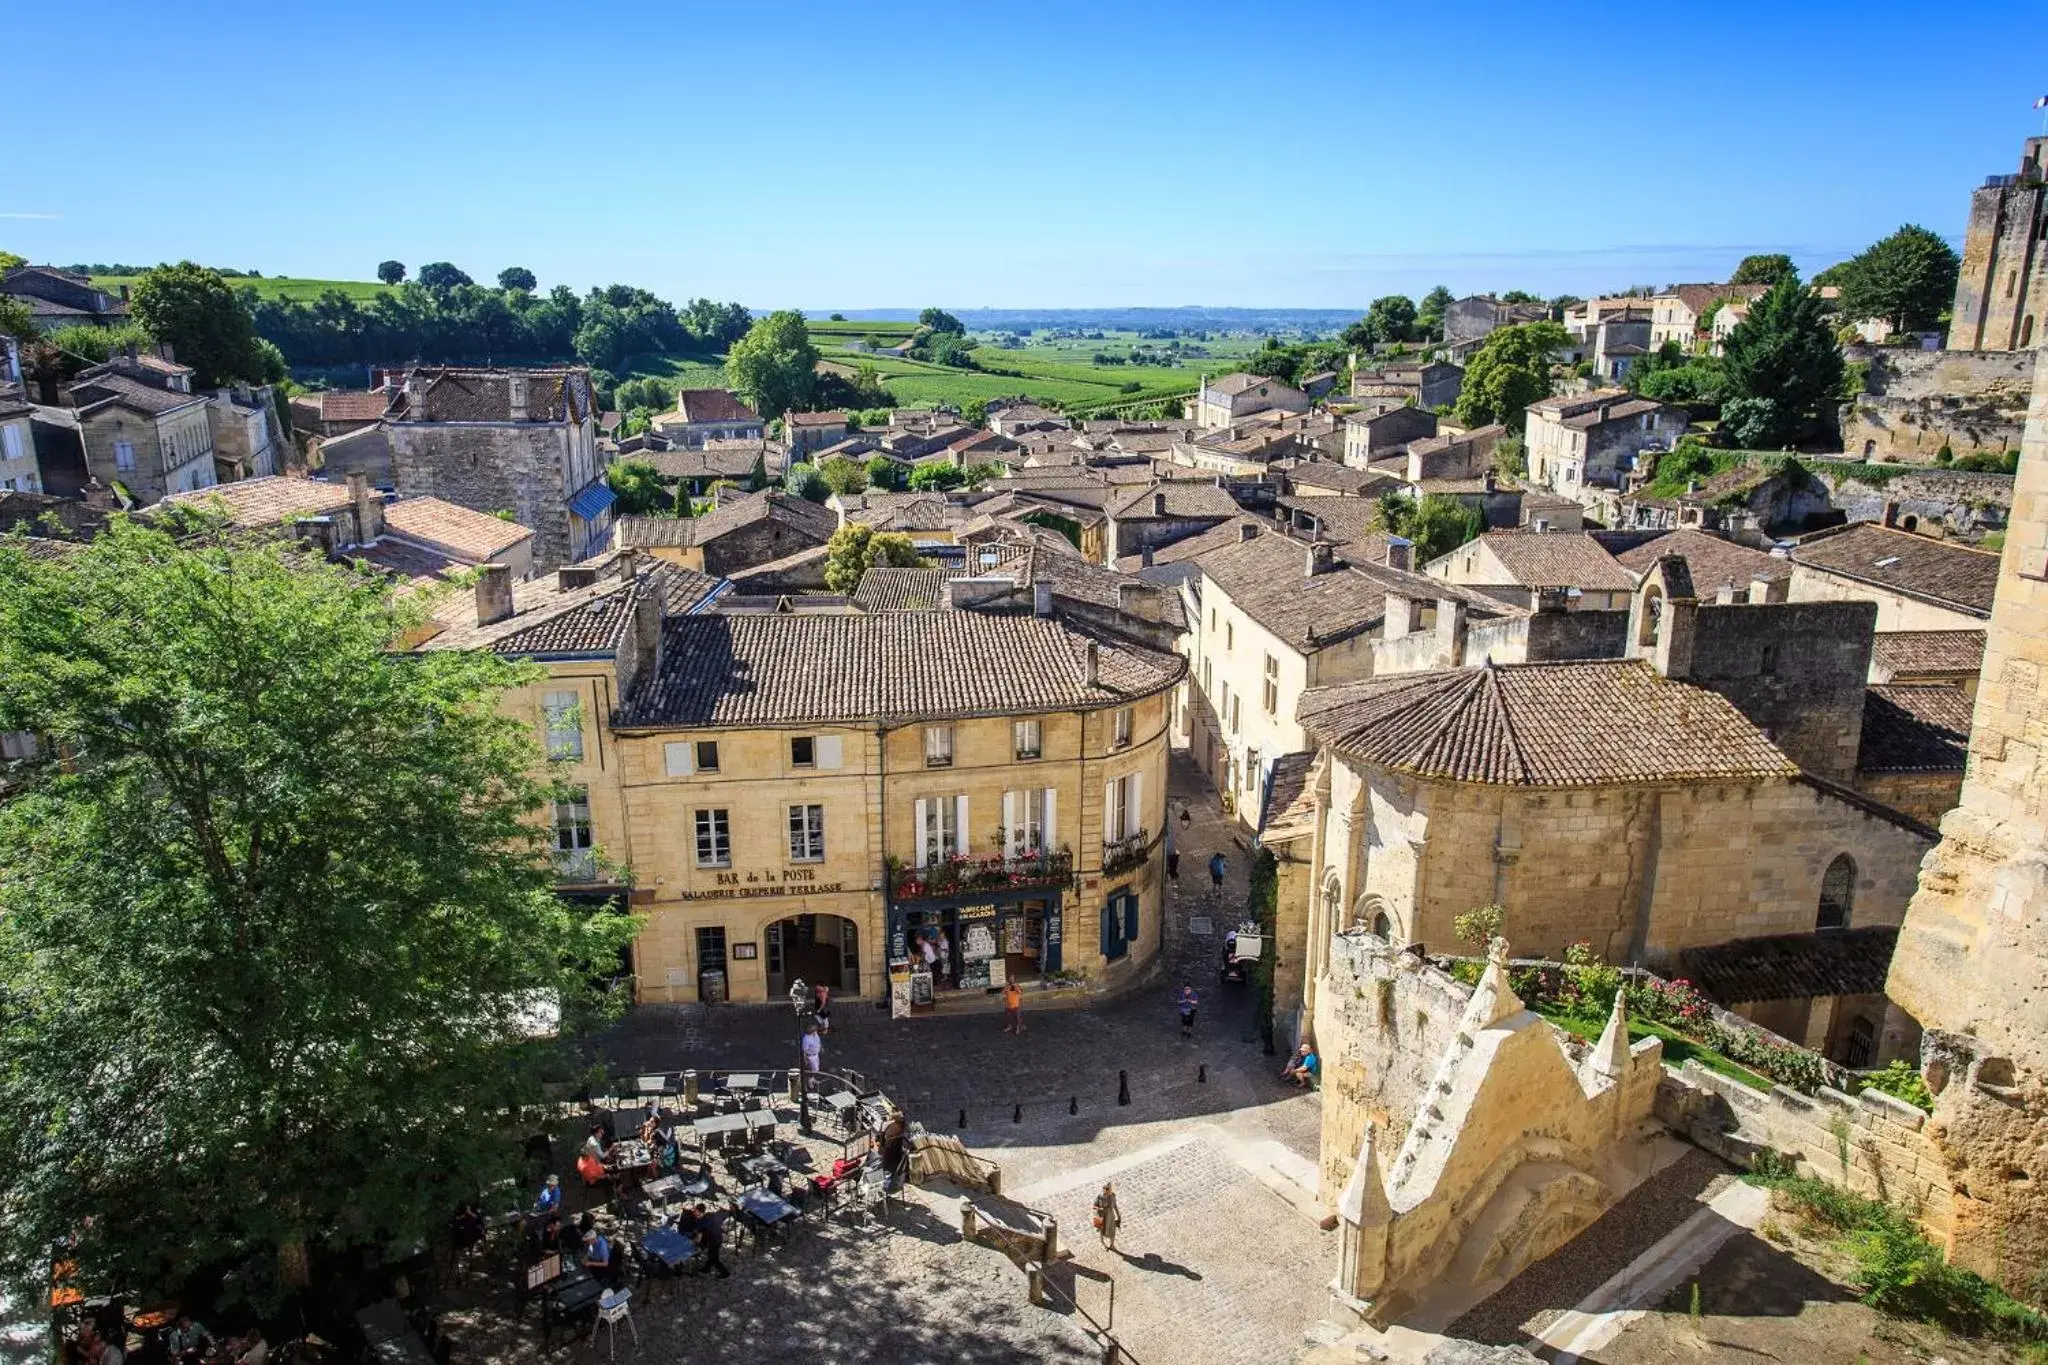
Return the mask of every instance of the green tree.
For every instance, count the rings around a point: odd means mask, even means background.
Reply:
[[[930,463],[917,466],[910,474],[907,487],[912,491],[945,491],[963,486],[967,481],[966,472],[956,465],[944,463]]]
[[[899,462],[884,455],[877,454],[869,459],[864,468],[864,476],[869,487],[879,491],[898,491],[907,487],[908,473]]]
[[[1796,277],[1797,272],[1789,255],[1778,253],[1748,255],[1742,258],[1728,283],[1740,285],[1759,284],[1774,286],[1786,277]]]
[[[1751,305],[1746,318],[1725,337],[1721,367],[1724,378],[1723,429],[1740,448],[1773,449],[1822,435],[1830,424],[1843,379],[1843,360],[1818,297],[1794,276],[1785,278]]]
[[[388,285],[397,285],[405,279],[407,271],[404,264],[396,260],[385,260],[378,265],[376,273],[379,280]]]
[[[783,309],[756,322],[728,353],[725,367],[729,379],[764,418],[778,417],[790,411],[805,409],[814,386],[819,353],[809,337],[802,313]]]
[[[1393,295],[1374,300],[1365,316],[1344,329],[1340,339],[1347,347],[1366,350],[1384,343],[1417,340],[1417,306],[1407,296]]]
[[[818,468],[819,475],[834,494],[854,494],[864,490],[867,484],[863,465],[841,454],[824,461]]]
[[[535,1002],[560,1004],[566,1043],[596,1019],[633,921],[621,914],[573,908],[556,896],[540,821],[547,794],[531,726],[500,711],[503,693],[536,673],[481,650],[408,653],[393,648],[421,611],[396,604],[386,583],[212,526],[185,538],[122,521],[59,563],[0,546],[0,714],[9,730],[40,731],[50,758],[17,766],[0,820],[0,998],[7,1000],[0,1050],[0,1156],[0,1274],[16,1285],[47,1274],[49,1247],[67,1241],[82,1283],[160,1297],[206,1266],[240,1266],[245,1291],[267,1307],[308,1246],[407,1245],[444,1227],[451,1201],[512,1172],[514,1108],[538,1103],[549,1046],[527,1041]]]
[[[957,317],[939,308],[931,307],[923,310],[919,317],[919,325],[930,329],[935,333],[948,333],[956,335],[964,335],[966,329]]]
[[[1837,308],[1843,318],[1853,322],[1868,318],[1882,318],[1893,333],[1932,329],[1952,303],[1960,265],[1956,252],[1936,234],[1910,223],[1843,264]]]
[[[972,353],[975,344],[961,335],[950,331],[942,331],[933,333],[919,349],[923,352],[923,358],[932,363],[963,369],[976,368]]]
[[[824,575],[827,588],[836,593],[851,593],[870,567],[914,567],[920,562],[914,546],[907,536],[896,533],[879,533],[865,524],[849,523],[835,532],[828,543]]]
[[[35,321],[30,307],[24,300],[11,296],[0,295],[0,335],[11,336],[22,342],[34,341],[41,333]]]
[[[172,345],[180,362],[194,367],[196,387],[209,388],[238,380],[260,381],[263,365],[257,352],[254,320],[239,294],[217,271],[186,261],[174,266],[163,266],[144,272],[131,291],[132,316],[156,341]]]
[[[1569,338],[1560,324],[1545,322],[1502,327],[1489,334],[1470,358],[1455,409],[1458,422],[1467,427],[1499,422],[1518,434],[1526,424],[1526,407],[1552,393],[1551,370],[1553,354],[1568,345]]]
[[[831,495],[832,491],[816,467],[807,461],[790,465],[783,477],[782,484],[784,493],[815,503],[823,504]]]
[[[0,250],[0,271],[18,268],[27,264],[27,259],[19,254],[4,250]]]
[[[630,458],[612,464],[607,471],[607,483],[616,496],[619,514],[640,515],[659,514],[672,510],[678,499],[663,483],[658,470],[651,462]]]
[[[524,267],[514,266],[500,271],[497,278],[500,289],[508,291],[518,290],[530,293],[537,287],[537,278],[531,270]]]
[[[460,286],[472,285],[474,281],[466,272],[446,261],[436,261],[422,266],[418,273],[418,282],[427,289],[436,293],[443,294]]]
[[[1444,316],[1449,306],[1456,300],[1447,287],[1439,285],[1432,288],[1424,297],[1419,306],[1417,316],[1417,327],[1421,340],[1441,340]]]

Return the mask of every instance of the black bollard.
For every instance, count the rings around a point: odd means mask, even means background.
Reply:
[[[1117,1101],[1118,1105],[1125,1106],[1131,1103],[1127,1075],[1125,1071],[1119,1070],[1119,1089]]]
[[[1076,1096],[1070,1096],[1069,1111],[1070,1115],[1078,1115],[1078,1105]]]
[[[1021,1105],[1018,1105],[1013,1108],[1013,1124],[1021,1124],[1022,1120],[1022,1116]]]
[[[967,1111],[963,1107],[959,1112],[957,1127],[961,1129],[966,1129],[968,1125]]]
[[[1198,1066],[1198,1074],[1197,1079],[1198,1083],[1206,1083],[1206,1064],[1202,1064]]]

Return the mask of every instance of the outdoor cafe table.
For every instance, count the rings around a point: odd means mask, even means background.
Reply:
[[[547,1309],[552,1320],[567,1319],[588,1308],[600,1298],[605,1288],[584,1266],[576,1265],[568,1268],[547,1287],[548,1298]]]
[[[664,1228],[648,1233],[642,1240],[642,1246],[649,1253],[656,1256],[668,1267],[674,1268],[688,1261],[696,1252],[696,1244],[694,1240],[675,1230]]]
[[[647,1144],[636,1140],[625,1140],[615,1145],[605,1165],[614,1171],[629,1171],[653,1166],[653,1151]]]
[[[720,1113],[692,1119],[692,1125],[700,1146],[708,1148],[721,1145],[727,1134],[744,1134],[748,1128],[748,1116],[742,1113]]]
[[[796,1218],[799,1213],[792,1204],[766,1187],[741,1191],[736,1200],[741,1217],[764,1231],[776,1228]]]
[[[643,1197],[652,1202],[659,1203],[665,1202],[680,1190],[683,1184],[681,1177],[676,1175],[668,1175],[646,1183],[642,1190]]]
[[[762,1089],[760,1074],[755,1073],[732,1073],[727,1076],[724,1087],[728,1091],[735,1094],[750,1093]]]
[[[762,1154],[743,1159],[735,1163],[737,1168],[749,1178],[772,1188],[780,1195],[782,1179],[788,1175],[788,1167],[772,1155]]]

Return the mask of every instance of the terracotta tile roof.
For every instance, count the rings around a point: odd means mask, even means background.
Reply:
[[[1519,530],[1488,531],[1476,542],[1492,553],[1515,584],[1531,588],[1577,588],[1590,591],[1627,592],[1634,588],[1636,580],[1590,536],[1580,532],[1539,532]],[[1431,566],[1447,564],[1452,558],[1468,551],[1462,547],[1432,562]]]
[[[384,522],[391,531],[428,545],[446,549],[475,562],[483,562],[533,536],[534,532],[525,526],[430,496],[406,498],[385,505]]]
[[[1277,505],[1314,518],[1313,534],[1336,545],[1345,558],[1354,563],[1386,563],[1390,537],[1377,522],[1376,500],[1371,498],[1327,497],[1300,498],[1284,495],[1276,499]]]
[[[1974,702],[1959,688],[1942,684],[1888,684],[1869,687],[1863,712],[1858,765],[1859,772],[1962,772],[1965,766]]]
[[[1260,833],[1261,843],[1283,842],[1312,834],[1315,828],[1314,793],[1320,778],[1322,761],[1320,751],[1282,755],[1276,759],[1271,774]]]
[[[1717,693],[1664,677],[1639,659],[1476,667],[1399,676],[1309,690],[1298,707],[1297,718],[1321,742],[1374,767],[1453,781],[1516,786],[1579,787],[1682,780],[1793,777],[1800,771],[1759,729]]]
[[[1997,586],[1999,558],[1996,554],[1935,540],[1868,521],[1808,535],[1792,549],[1792,559],[1799,565],[1893,591],[1934,604],[1988,618]]]
[[[1209,391],[1235,397],[1263,385],[1270,386],[1276,395],[1289,394],[1299,397],[1303,396],[1299,390],[1279,380],[1264,376],[1240,372],[1207,381],[1206,387]]]
[[[622,726],[677,727],[817,723],[905,722],[924,717],[1023,714],[1104,707],[1165,690],[1183,677],[1184,660],[1107,634],[1092,634],[1055,618],[956,610],[834,615],[789,614],[686,617],[667,621],[661,668],[636,685],[619,714]],[[1097,649],[1098,682],[1086,681],[1086,646]]]
[[[750,476],[757,461],[766,466],[768,452],[766,441],[713,441],[698,449],[643,450],[626,457],[652,466],[665,478],[716,479],[744,480]]]
[[[683,389],[678,392],[675,414],[683,423],[716,422],[758,422],[760,417],[735,394],[725,389]]]
[[[308,395],[318,403],[321,418],[326,421],[376,421],[383,416],[392,399],[392,391],[386,390],[356,391],[334,390]]]
[[[1984,630],[1943,630],[1880,632],[1874,636],[1873,666],[1893,676],[1921,673],[1973,674],[1981,671],[1986,635]]]
[[[1328,461],[1302,462],[1286,472],[1285,478],[1289,484],[1336,490],[1340,495],[1370,498],[1402,487],[1401,482],[1369,469],[1360,469]]]
[[[913,567],[874,567],[862,576],[851,598],[852,604],[866,611],[928,611],[949,609],[948,581],[953,576],[945,569]]]
[[[88,410],[105,405],[116,405],[153,416],[161,415],[207,401],[204,395],[169,390],[103,367],[99,373],[68,386],[67,392],[77,409]]]
[[[1753,301],[1769,291],[1769,286],[1760,284],[1715,284],[1694,283],[1675,285],[1653,298],[1653,303],[1658,299],[1678,299],[1697,317],[1703,314],[1717,300]]]
[[[1049,583],[1055,598],[1078,601],[1113,609],[1117,607],[1120,586],[1135,583],[1149,589],[1155,586],[1132,574],[1112,570],[1087,561],[1059,533],[1040,527],[1031,527],[1031,548],[1021,561],[995,571],[1017,575],[1024,584]],[[1176,629],[1186,629],[1185,611],[1178,592],[1164,592],[1158,598],[1163,623]]]
[[[686,548],[700,545],[770,517],[825,543],[838,527],[838,517],[827,508],[778,492],[771,491],[734,498],[721,503],[716,509],[694,518],[667,518],[629,515],[616,520],[617,542],[620,546]]]
[[[848,419],[848,413],[842,410],[832,410],[813,412],[792,412],[785,415],[785,426],[814,427],[844,426]]]
[[[289,476],[265,476],[170,495],[160,501],[158,507],[193,507],[224,512],[232,525],[244,529],[265,529],[278,526],[298,517],[328,515],[350,507],[350,495],[345,485]]]
[[[589,370],[578,368],[497,369],[420,366],[407,373],[406,385],[424,385],[416,402],[409,387],[398,388],[385,415],[393,420],[413,422],[512,421],[512,380],[522,378],[526,386],[525,421],[578,423],[596,414]]]
[[[1235,518],[1168,545],[1153,549],[1154,565],[1178,563],[1196,559],[1213,551],[1238,544],[1244,539],[1244,528],[1249,527],[1254,534],[1279,535],[1279,531],[1271,524],[1248,514],[1241,514]],[[1143,566],[1143,555],[1128,555],[1117,558],[1116,568],[1123,573],[1137,573]]]
[[[719,580],[667,562],[644,564],[635,584],[622,581],[616,556],[597,566],[599,575],[593,583],[565,590],[559,586],[559,575],[551,574],[513,585],[514,615],[489,625],[476,624],[474,593],[458,593],[442,604],[435,617],[445,628],[419,647],[430,650],[483,648],[506,656],[599,655],[615,652],[625,635],[636,593],[655,592],[661,597],[663,613],[673,618],[698,609],[714,594]]]
[[[1698,530],[1684,529],[1671,532],[1617,554],[1613,557],[1639,581],[1663,555],[1675,554],[1685,558],[1697,591],[1711,593],[1727,582],[1744,588],[1756,578],[1775,579],[1790,575],[1791,562]]]
[[[1205,578],[1215,583],[1239,608],[1294,648],[1308,651],[1367,632],[1383,621],[1388,592],[1425,599],[1454,598],[1466,601],[1478,616],[1510,614],[1501,604],[1473,590],[1420,575],[1339,558],[1330,570],[1310,576],[1307,572],[1309,545],[1278,534],[1262,533],[1252,539],[1211,551],[1198,561]]]
[[[1684,950],[1678,955],[1681,974],[1723,1005],[1790,999],[1883,993],[1899,930],[1894,926],[1872,926],[1845,930],[1755,938]]]
[[[1169,519],[1228,519],[1236,516],[1243,510],[1228,492],[1211,482],[1179,481],[1149,482],[1149,470],[1147,484],[1117,491],[1105,505],[1104,510],[1112,518],[1129,520],[1162,517]],[[1165,497],[1164,512],[1155,511],[1155,494]]]
[[[941,492],[895,493],[858,493],[839,498],[847,522],[868,525],[880,531],[902,532],[937,531],[954,528],[976,515],[968,506],[954,502]]]

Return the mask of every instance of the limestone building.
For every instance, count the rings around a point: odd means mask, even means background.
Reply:
[[[1543,589],[1565,590],[1571,610],[1626,610],[1636,581],[1594,538],[1582,532],[1542,531],[1492,531],[1422,566],[1429,576],[1476,589],[1511,606],[1533,609]]]
[[[1306,413],[1311,405],[1307,395],[1280,380],[1246,373],[1235,373],[1212,381],[1204,378],[1195,399],[1194,412],[1197,427],[1211,431],[1229,427],[1234,420],[1256,413],[1275,410],[1290,413]]]
[[[1619,487],[1624,472],[1642,451],[1652,448],[1670,448],[1684,431],[1687,419],[1680,410],[1613,388],[1580,395],[1545,398],[1527,408],[1526,445],[1531,482],[1577,500],[1589,489]]]
[[[2048,137],[2027,138],[2016,174],[1991,176],[1973,193],[1947,344],[1951,349],[1974,351],[2023,351],[2038,345],[2040,320],[2048,306]]]
[[[2043,763],[2042,736],[2048,728],[2048,693],[2040,686],[2048,655],[2048,375],[2037,369],[2010,527],[1999,570],[1970,738],[1970,764],[1958,805],[1941,823],[1941,842],[1926,861],[1892,964],[1888,991],[1926,1030],[1921,1066],[1937,1106],[1930,1127],[1954,1191],[1950,1257],[2016,1289],[2039,1286],[2048,1268],[2048,1099],[2048,807],[2048,763]],[[2029,142],[2037,168],[2042,143]]]
[[[1981,629],[1990,615],[1999,577],[1998,555],[1877,523],[1860,522],[1807,535],[1792,549],[1791,601],[1869,601],[1878,605],[1878,631],[1940,631]]]

